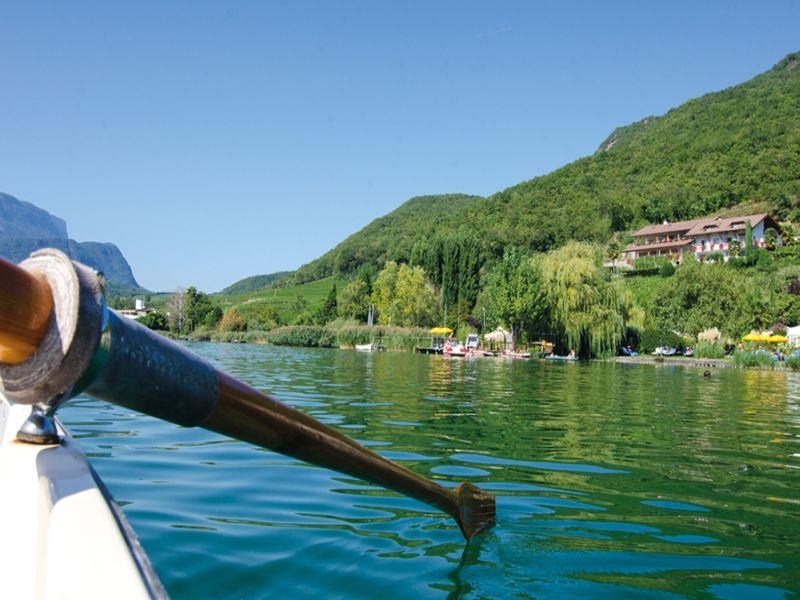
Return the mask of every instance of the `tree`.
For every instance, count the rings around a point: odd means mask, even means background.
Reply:
[[[137,322],[153,330],[167,330],[168,327],[167,318],[162,312],[155,310],[144,315],[137,319]]]
[[[524,331],[534,334],[542,332],[545,327],[544,322],[547,312],[546,302],[543,289],[542,274],[538,262],[532,260],[530,256],[516,249],[506,251],[503,259],[490,274],[487,286],[487,293],[489,305],[494,315],[511,330],[513,343],[516,348],[520,334]]]
[[[677,330],[685,334],[693,335],[715,326],[727,336],[737,338],[754,327],[769,326],[774,322],[775,315],[767,292],[770,288],[766,275],[749,275],[742,270],[723,263],[699,263],[695,261],[683,261],[674,276],[661,282],[654,290],[647,309],[650,321],[654,328],[663,331]]]
[[[166,313],[169,326],[169,330],[175,333],[182,333],[185,327],[187,306],[186,297],[186,292],[180,289],[168,297],[165,303]]]
[[[764,240],[765,248],[769,250],[775,250],[777,246],[778,237],[778,233],[775,229],[770,227],[765,230],[764,235]]]
[[[744,256],[748,258],[751,256],[753,247],[752,230],[752,225],[749,218],[746,223],[745,234],[745,247]]]
[[[436,301],[433,287],[426,277],[423,269],[417,266],[401,265],[389,260],[378,275],[373,286],[372,300],[376,307],[379,323],[388,325],[407,326],[420,326],[429,325],[434,322],[436,311]]]
[[[278,310],[274,305],[267,303],[261,303],[259,304],[249,304],[247,313],[246,314],[248,330],[268,331],[280,325],[280,316]]]
[[[562,344],[582,357],[615,354],[625,333],[624,308],[622,299],[616,288],[603,278],[601,268],[602,254],[597,247],[587,243],[572,242],[546,255],[542,261],[542,271],[544,286],[551,311],[549,316]]]
[[[213,328],[222,316],[222,312],[214,310],[214,306],[207,294],[198,291],[194,286],[190,286],[186,291],[185,299],[186,305],[186,318],[181,333],[190,333],[202,325],[210,323]]]
[[[367,318],[369,309],[370,297],[368,286],[363,279],[357,279],[344,287],[339,297],[338,308],[338,313],[341,318],[350,318],[363,321]]]
[[[224,313],[219,323],[219,331],[241,332],[246,330],[246,325],[239,312],[236,307],[232,307]]]
[[[335,319],[337,315],[337,285],[334,283],[327,296],[322,306],[316,311],[315,318],[315,322],[320,325],[323,325]]]
[[[205,313],[205,314],[202,318],[202,326],[209,329],[214,329],[218,324],[223,316],[223,311],[217,306],[211,306]]]
[[[607,251],[608,255],[612,262],[612,267],[616,272],[616,263],[619,259],[622,253],[622,245],[620,241],[615,236],[609,243],[607,247]]]

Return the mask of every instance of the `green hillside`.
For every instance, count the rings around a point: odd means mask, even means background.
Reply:
[[[283,271],[274,273],[250,276],[240,280],[223,289],[220,293],[230,295],[239,295],[258,291],[263,289],[279,279],[292,273],[288,271]]]
[[[307,283],[282,287],[277,287],[239,294],[226,294],[222,293],[213,295],[215,302],[224,310],[235,306],[242,317],[247,322],[265,313],[265,309],[270,312],[274,309],[280,323],[292,323],[299,312],[297,306],[298,298],[302,298],[301,303],[307,305],[308,312],[313,312],[321,306],[335,283],[340,291],[345,283],[334,277],[330,277]]]
[[[299,282],[311,281],[335,274],[346,276],[356,272],[363,266],[376,267],[381,266],[388,260],[407,260],[416,240],[433,236],[436,231],[454,232],[468,225],[464,220],[468,210],[478,207],[485,200],[481,197],[457,194],[414,197],[397,209],[375,220],[359,231],[349,237],[323,256],[300,268],[295,275],[295,280]]]
[[[577,160],[553,172],[509,188],[487,198],[459,195],[416,197],[352,235],[323,256],[299,269],[294,278],[300,283],[334,275],[347,276],[365,266],[375,268],[387,260],[408,260],[416,239],[429,239],[436,232],[453,233],[469,229],[477,235],[491,255],[500,256],[506,246],[517,245],[541,252],[561,245],[570,239],[604,241],[615,231],[625,231],[644,223],[698,217],[747,203],[763,206],[782,219],[800,217],[800,52],[786,57],[772,69],[742,84],[692,100],[658,117],[649,117],[612,132],[594,155]]]

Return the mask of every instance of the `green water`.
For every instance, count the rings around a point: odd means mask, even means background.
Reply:
[[[796,597],[800,584],[800,374],[727,369],[705,379],[700,371],[680,368],[614,364],[555,364],[487,359],[461,360],[396,353],[362,354],[346,351],[197,343],[191,346],[223,369],[334,426],[414,470],[450,486],[467,479],[497,493],[499,526],[466,547],[453,523],[427,506],[353,479],[199,430],[184,429],[93,400],[77,399],[61,415],[128,516],[170,594],[175,598],[215,597],[422,598],[775,598]]]

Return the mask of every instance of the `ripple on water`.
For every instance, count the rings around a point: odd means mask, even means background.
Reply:
[[[398,353],[366,355],[346,351],[221,344],[189,344],[217,366],[352,435],[366,445],[451,489],[465,478],[497,493],[499,526],[465,546],[454,523],[431,507],[372,485],[198,429],[185,429],[83,397],[64,408],[62,417],[130,519],[173,598],[219,597],[476,598],[532,597],[731,598],[787,598],[800,590],[800,456],[800,375],[723,370],[710,380],[691,370],[610,364],[566,365],[488,360],[460,361]]]

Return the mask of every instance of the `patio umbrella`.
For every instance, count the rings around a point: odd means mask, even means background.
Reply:
[[[769,336],[763,334],[751,333],[746,335],[742,339],[743,341],[752,342],[765,342],[769,340]]]
[[[784,343],[788,342],[788,338],[782,335],[773,335],[768,337],[767,341],[770,343]]]
[[[447,335],[452,334],[453,330],[447,327],[435,327],[430,330],[430,333],[434,335]]]

